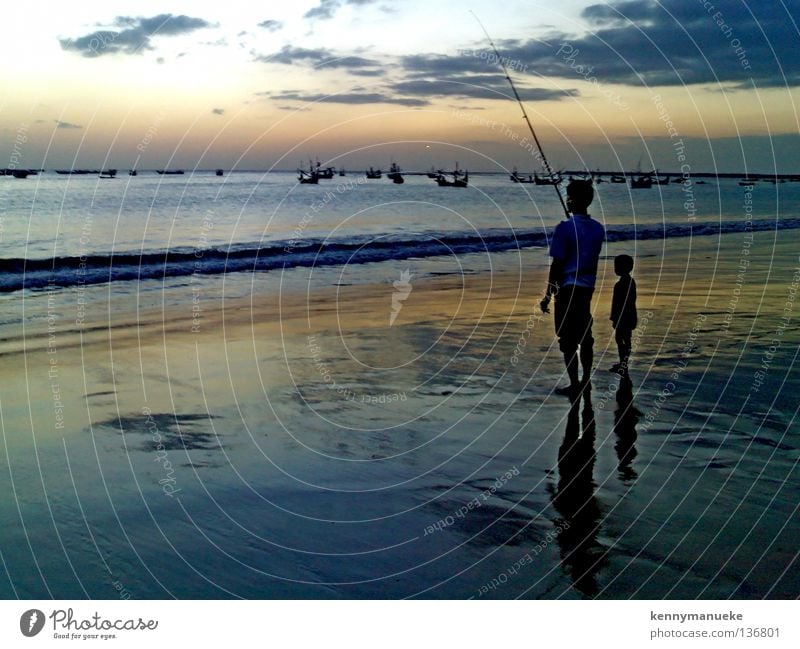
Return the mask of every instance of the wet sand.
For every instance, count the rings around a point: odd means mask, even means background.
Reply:
[[[470,273],[471,256],[462,257],[465,273],[409,280],[411,288],[384,283],[299,290],[304,271],[295,271],[288,291],[255,289],[251,297],[216,301],[187,283],[180,298],[133,315],[124,309],[82,312],[75,293],[32,297],[24,332],[14,325],[0,328],[0,402],[4,442],[0,487],[4,492],[0,549],[8,577],[0,582],[4,597],[233,597],[658,598],[795,597],[800,589],[796,548],[798,467],[797,387],[798,311],[789,299],[799,266],[797,234],[757,232],[751,244],[741,235],[606,245],[595,303],[596,370],[591,397],[574,406],[551,391],[565,380],[550,317],[535,310],[544,285],[547,261],[542,249],[492,255],[493,273]],[[605,369],[617,359],[608,313],[614,279],[611,258],[619,252],[636,252],[640,323],[634,342],[631,393]]]

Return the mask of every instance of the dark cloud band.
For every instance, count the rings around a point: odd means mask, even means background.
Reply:
[[[72,39],[59,39],[62,49],[74,52],[88,58],[94,58],[105,55],[118,54],[137,54],[152,49],[151,39],[157,37],[182,35],[212,25],[203,19],[183,15],[161,14],[150,18],[119,16],[113,22],[115,30],[100,30]]]

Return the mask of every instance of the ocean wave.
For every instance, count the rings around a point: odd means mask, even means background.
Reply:
[[[281,240],[250,244],[236,244],[223,248],[178,248],[130,253],[26,259],[20,258],[0,258],[0,292],[11,292],[26,289],[62,288],[81,285],[123,281],[148,280],[202,274],[206,275],[250,271],[267,271],[285,268],[344,265],[449,255],[495,252],[547,246],[552,229],[525,230],[490,229],[481,231],[436,233],[396,233],[382,236],[366,235],[332,239]],[[644,240],[693,236],[704,236],[743,232],[750,228],[754,231],[800,229],[800,218],[775,220],[701,222],[677,224],[607,226],[607,241]]]

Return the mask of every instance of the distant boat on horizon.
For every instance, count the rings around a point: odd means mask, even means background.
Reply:
[[[99,174],[99,178],[109,179],[114,178],[116,178],[117,170],[118,169],[108,169],[110,170],[103,171]]]
[[[301,184],[318,184],[319,180],[319,172],[316,170],[314,168],[309,160],[309,170],[307,171],[301,168],[298,168],[298,182]]]
[[[182,170],[156,170],[156,172],[160,175],[184,175],[184,171]]]
[[[378,179],[382,178],[382,173],[381,169],[375,170],[371,166],[365,174],[367,179]]]
[[[397,163],[393,162],[391,165],[390,170],[387,174],[387,178],[391,179],[395,184],[404,184],[404,179],[401,173],[401,169]]]
[[[441,173],[435,179],[439,187],[456,187],[467,188],[469,179],[468,171],[462,172],[458,167],[458,163],[456,162],[455,170],[449,174]],[[454,179],[452,181],[447,178],[447,175],[451,175]]]
[[[30,175],[38,175],[39,171],[30,169],[13,169],[7,168],[5,169],[0,169],[0,176],[10,176],[22,179],[26,178]]]
[[[650,174],[654,185],[667,185],[670,183],[669,176],[659,177],[657,168]]]
[[[217,169],[215,173],[217,177],[222,177],[224,174],[224,170],[222,169]]]
[[[535,185],[556,185],[562,183],[562,178],[559,172],[550,177],[541,177],[536,173],[533,174],[533,180]]]
[[[316,169],[316,173],[319,179],[332,179],[336,173],[335,167],[327,167],[322,169],[319,161],[317,161]]]
[[[517,167],[514,167],[512,173],[510,176],[510,180],[515,183],[527,183],[531,184],[534,183],[533,177],[530,174],[527,179],[523,176],[518,173]]]

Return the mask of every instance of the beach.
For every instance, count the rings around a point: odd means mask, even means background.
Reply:
[[[575,407],[552,390],[566,381],[551,316],[538,312],[548,264],[545,248],[453,256],[440,273],[406,277],[408,259],[365,264],[356,282],[344,266],[327,269],[301,267],[238,275],[226,293],[227,275],[191,276],[166,290],[151,282],[132,299],[112,284],[68,289],[42,291],[25,298],[25,320],[0,326],[0,400],[3,434],[2,559],[8,578],[0,583],[3,598],[118,598],[734,598],[795,597],[800,584],[796,559],[798,442],[795,359],[800,341],[795,300],[800,274],[798,230],[767,231],[606,243],[594,299],[595,372],[590,396]],[[608,367],[617,360],[609,314],[614,254],[634,254],[639,297],[629,396]]]

